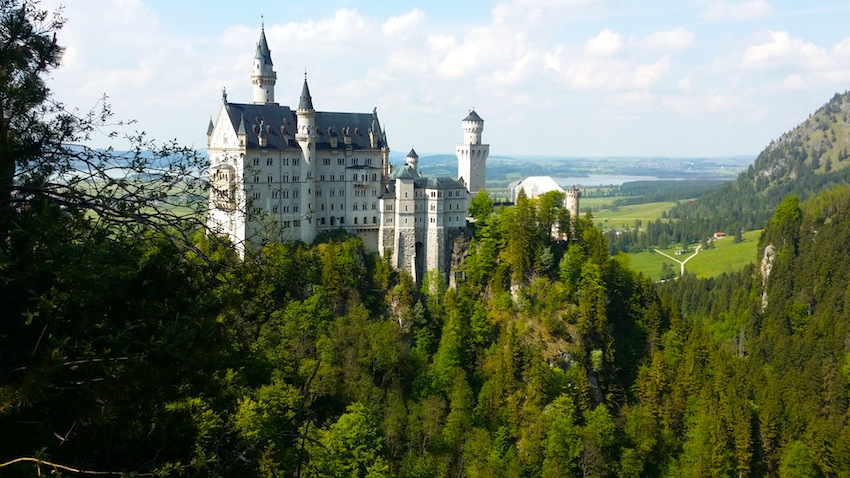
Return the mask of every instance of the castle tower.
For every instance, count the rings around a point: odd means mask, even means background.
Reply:
[[[257,45],[251,77],[251,81],[253,86],[253,104],[259,104],[274,103],[274,87],[276,83],[277,76],[273,68],[273,64],[270,53],[263,26],[261,29],[261,34]]]
[[[314,181],[317,132],[316,123],[316,112],[314,108],[305,73],[305,77],[299,104],[296,114],[297,125],[295,138],[302,150],[302,161],[300,165],[300,178],[301,182],[300,201],[300,209],[302,216],[300,222],[301,240],[308,243],[312,242],[316,235],[316,224],[313,205]]]
[[[578,218],[579,210],[580,190],[574,186],[569,189],[565,191],[564,207],[569,211],[571,219]]]
[[[406,166],[410,167],[416,176],[421,176],[418,166],[419,157],[415,150],[411,149],[406,158],[405,161]]]
[[[571,233],[575,233],[576,223],[579,217],[579,211],[580,191],[577,187],[573,186],[571,188],[566,190],[565,193],[564,207],[569,211],[570,217],[570,225]]]
[[[463,182],[469,192],[469,202],[475,197],[479,190],[484,188],[485,182],[486,161],[489,155],[489,145],[481,144],[484,120],[472,109],[469,114],[462,122],[462,127],[464,134],[463,143],[456,146],[456,155],[458,159],[458,176]]]

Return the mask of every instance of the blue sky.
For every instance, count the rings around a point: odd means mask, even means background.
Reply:
[[[414,146],[419,153],[452,153],[461,136],[460,121],[473,106],[485,121],[484,137],[494,155],[525,154],[583,156],[711,156],[755,154],[837,93],[850,89],[850,2],[831,0],[810,7],[807,2],[768,0],[585,0],[403,1],[315,1],[74,0],[63,9],[68,22],[57,38],[67,48],[62,67],[52,74],[51,86],[57,99],[76,109],[89,110],[105,92],[118,119],[137,119],[132,128],[160,140],[176,139],[182,144],[205,148],[207,123],[221,105],[221,88],[226,86],[229,101],[250,102],[250,66],[263,19],[277,74],[276,101],[296,106],[305,68],[317,110],[369,112],[376,106],[393,150],[403,152]],[[60,0],[45,0],[43,5],[51,9]]]

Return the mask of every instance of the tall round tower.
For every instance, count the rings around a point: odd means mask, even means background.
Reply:
[[[486,161],[489,155],[489,145],[482,143],[482,135],[484,127],[484,120],[472,109],[467,117],[462,120],[462,127],[464,135],[463,143],[456,146],[456,154],[458,161],[458,176],[464,183],[469,193],[469,201],[473,199],[480,189],[485,188]]]
[[[277,77],[276,73],[273,69],[273,63],[271,57],[263,26],[261,29],[261,34],[257,45],[251,77],[251,81],[253,86],[253,104],[259,104],[274,103],[274,89]]]
[[[315,163],[317,135],[316,124],[316,112],[314,108],[305,73],[305,77],[299,104],[296,113],[296,133],[295,138],[302,150],[302,161],[300,165],[301,187],[300,196],[301,200],[300,205],[302,215],[304,216],[300,223],[301,240],[308,243],[314,241],[316,234],[316,223],[313,217],[314,210],[312,205],[314,190]]]
[[[572,232],[574,232],[576,222],[579,217],[580,190],[575,186],[570,187],[572,188],[566,190],[565,193],[564,207],[569,211],[571,228]]]

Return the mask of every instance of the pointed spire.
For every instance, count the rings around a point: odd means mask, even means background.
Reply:
[[[417,158],[417,160],[419,156],[418,155],[413,148],[412,148],[408,154],[407,157],[412,158]]]
[[[210,117],[210,119],[207,132],[207,136],[213,135],[212,134],[214,130],[214,125],[212,119],[212,117]]]
[[[259,41],[257,43],[257,48],[255,56],[256,59],[262,60],[263,63],[269,65],[273,65],[272,58],[271,60],[270,50],[267,42],[263,24],[261,27],[261,33]]]
[[[245,135],[248,133],[246,132],[247,128],[246,127],[244,114],[241,115],[240,123],[238,128],[237,135]]]
[[[311,111],[314,110],[312,99],[307,82],[306,71],[299,105],[298,109],[301,110]]]

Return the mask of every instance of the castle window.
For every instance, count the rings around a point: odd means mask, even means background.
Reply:
[[[340,223],[341,225],[345,223],[345,219],[344,217],[340,217]]]
[[[283,175],[282,178],[282,182],[289,182],[289,176],[287,175]]]
[[[435,204],[431,204],[430,209],[432,211],[436,211],[436,206]]]
[[[436,221],[436,218],[432,217],[430,222],[433,223],[437,222]]]
[[[367,210],[367,203],[365,202],[363,203],[362,204],[362,208],[364,211]]]
[[[376,173],[372,173],[372,181],[376,181],[377,179],[377,175]]]
[[[344,165],[344,158],[338,158],[338,165],[340,166]]]
[[[367,158],[365,161],[365,163],[367,166],[371,166],[372,162],[372,160],[371,158]]]
[[[323,165],[327,166],[330,165],[330,158],[323,158]]]
[[[300,222],[302,221],[298,220],[294,220],[296,221],[293,221],[295,227],[300,227]]]
[[[259,175],[255,175],[253,179],[254,184],[259,182]]]
[[[375,216],[373,216],[373,224],[377,224],[377,217]]]
[[[339,193],[340,196],[343,197],[345,196],[344,189],[342,188],[340,188]]]
[[[325,205],[323,204],[321,204],[321,210],[324,211],[325,209]]]
[[[259,199],[261,194],[260,191],[254,191],[253,194],[253,199]]]
[[[354,211],[358,210],[358,205],[359,204],[355,203],[353,205],[353,210],[356,210]]]
[[[436,195],[436,192],[435,191],[431,191],[430,195],[433,199]]]
[[[273,177],[272,175],[268,175],[267,178],[267,182],[271,183],[273,181]]]
[[[320,175],[320,181],[324,182],[325,180],[325,175]]]
[[[293,212],[298,213],[300,209],[299,205],[294,205],[293,208]]]
[[[282,193],[282,197],[284,198],[288,198],[289,196],[289,190],[283,190]]]
[[[331,176],[331,181],[335,181],[335,176],[333,173]]]
[[[293,166],[298,166],[299,162],[299,159],[297,158],[293,158]],[[299,223],[300,225],[300,221],[298,221]]]
[[[357,179],[357,174],[353,174],[352,177],[352,181],[356,181]]]
[[[354,217],[354,223],[355,225],[358,224],[358,218],[356,217]]]
[[[330,196],[332,197],[336,196],[335,195],[336,190],[335,189],[331,189],[330,192]]]
[[[294,189],[293,192],[293,198],[297,198],[300,197],[300,190],[298,189]]]
[[[377,197],[377,189],[373,189],[372,191],[372,195],[373,197]]]
[[[253,164],[254,166],[258,166],[259,164],[259,158],[255,158],[257,157],[253,158]]]
[[[273,205],[272,210],[273,213],[277,214],[278,212],[278,207],[279,209],[278,205]]]
[[[372,210],[376,210],[377,208],[377,203],[373,202],[372,205]]]
[[[332,216],[330,218],[330,225],[333,226],[335,225],[335,218],[336,217]]]
[[[321,219],[321,225],[325,225],[325,219],[327,218],[323,217]]]
[[[322,190],[318,189],[317,188],[316,197],[321,197],[322,195],[321,191]]]
[[[284,158],[283,160],[283,164],[284,166],[288,166],[289,164],[289,158]]]
[[[296,175],[295,174],[292,178],[292,181],[295,182],[299,182],[300,180],[300,176]]]
[[[271,166],[273,163],[273,158],[267,158],[267,166]]]
[[[279,190],[276,190],[272,191],[272,197],[273,199],[277,199],[280,198],[280,192]]]

